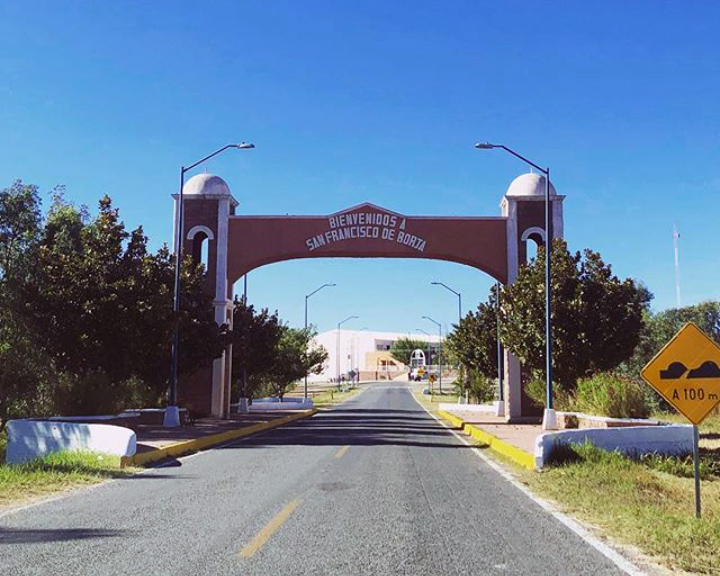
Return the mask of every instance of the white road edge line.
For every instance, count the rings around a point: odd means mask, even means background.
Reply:
[[[516,480],[508,472],[465,439],[448,426],[439,418],[430,412],[415,396],[410,387],[406,386],[413,399],[433,418],[437,421],[459,440],[471,448],[474,453],[510,483],[543,509],[565,526],[611,561],[619,568],[631,576],[651,576],[646,572],[642,570],[615,550],[598,539],[576,520],[558,510],[549,502],[538,497]]]

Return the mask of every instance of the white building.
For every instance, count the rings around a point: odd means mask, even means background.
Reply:
[[[351,370],[359,371],[361,380],[375,380],[405,378],[409,368],[392,357],[389,351],[393,343],[402,337],[428,342],[428,350],[431,355],[437,350],[440,337],[417,333],[378,332],[363,330],[334,329],[317,335],[313,343],[324,346],[329,356],[321,374],[308,376],[310,381],[330,381],[342,377],[347,378]]]

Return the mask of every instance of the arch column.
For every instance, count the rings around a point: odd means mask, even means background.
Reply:
[[[213,296],[214,318],[218,325],[227,324],[232,328],[232,288],[228,280],[228,252],[229,220],[238,204],[223,180],[216,176],[208,174],[201,174],[193,177],[186,183],[183,197],[184,211],[182,236],[184,254],[194,254],[198,235],[208,239],[208,260],[206,264],[205,289]],[[181,405],[189,407],[199,414],[223,418],[229,415],[232,366],[232,346],[228,345],[221,356],[213,361],[211,365],[200,368],[194,373],[181,376],[179,380],[179,393]],[[178,231],[178,195],[174,193],[174,231]],[[174,243],[176,254],[178,246]]]
[[[524,194],[513,194],[513,184],[501,201],[501,213],[506,219],[508,284],[512,284],[516,280],[520,266],[527,262],[526,241],[539,239],[541,245],[546,245],[546,237],[544,217],[545,198],[543,194],[536,193]],[[509,351],[504,350],[504,374],[505,416],[508,421],[519,421],[529,418],[536,418],[542,414],[542,410],[536,408],[524,390],[528,374],[524,372],[519,359]],[[551,238],[562,238],[563,230],[563,214],[562,203],[565,196],[557,195],[551,187]],[[544,177],[539,177],[537,190],[544,190]]]

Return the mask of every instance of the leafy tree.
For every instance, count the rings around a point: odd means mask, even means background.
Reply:
[[[266,375],[267,382],[275,395],[281,398],[292,385],[309,374],[318,374],[322,372],[323,366],[328,357],[327,351],[321,346],[311,347],[312,338],[317,334],[312,328],[305,329],[293,328],[281,324],[281,336],[275,350],[275,358]]]
[[[18,293],[18,287],[27,273],[27,254],[38,240],[41,224],[40,201],[36,186],[23,184],[19,179],[9,187],[0,191],[0,430],[4,427],[8,419],[20,416],[35,415],[47,408],[47,384],[50,370],[48,364],[39,353],[34,343],[34,335],[28,328],[22,314],[23,305]]]
[[[410,366],[412,352],[417,349],[423,350],[428,357],[428,342],[419,339],[407,338],[398,338],[391,346],[389,351],[391,356],[406,366]]]
[[[552,308],[553,332],[553,370],[555,379],[564,390],[573,390],[579,378],[612,369],[631,356],[639,340],[643,322],[643,312],[648,308],[650,293],[630,279],[620,280],[603,261],[599,254],[590,250],[573,254],[568,251],[565,242],[557,240],[553,243]],[[515,283],[505,288],[501,304],[501,338],[504,345],[520,359],[526,368],[540,371],[544,366],[545,337],[544,290],[544,251],[540,248],[536,259],[521,269]]]
[[[187,259],[182,268],[181,316],[176,320],[172,311],[174,262],[165,246],[155,254],[147,253],[147,240],[141,228],[128,233],[107,195],[99,201],[99,214],[94,218],[57,195],[49,212],[37,246],[33,251],[23,295],[26,315],[39,337],[38,343],[65,375],[57,391],[60,396],[57,400],[64,410],[87,413],[111,411],[123,407],[130,397],[146,403],[158,402],[168,387],[170,343],[175,323],[180,322],[180,373],[186,373],[208,364],[223,351],[223,328],[215,324],[211,295],[205,290],[203,270]]]
[[[495,286],[493,286],[487,303],[480,303],[475,312],[470,311],[460,322],[446,339],[445,343],[451,354],[464,368],[469,376],[473,371],[489,379],[497,378],[497,295]]]
[[[243,301],[235,299],[233,313],[233,329],[231,334],[232,352],[232,369],[233,397],[252,397],[262,386],[266,379],[268,373],[276,359],[277,347],[282,334],[281,326],[277,313],[271,314],[266,308],[257,313],[252,305],[246,305]],[[247,388],[242,390],[246,380]]]

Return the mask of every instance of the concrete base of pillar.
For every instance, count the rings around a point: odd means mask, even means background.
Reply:
[[[543,420],[542,426],[543,430],[558,430],[557,421],[557,417],[555,409],[544,409]]]
[[[502,400],[494,402],[495,408],[495,415],[498,417],[504,417],[505,415],[505,401]]]
[[[246,413],[249,411],[248,398],[239,398],[237,406],[237,413]]]
[[[178,406],[168,406],[165,410],[163,420],[163,427],[178,427],[181,425],[180,420],[180,411]]]

